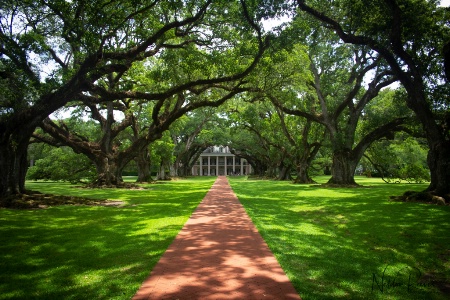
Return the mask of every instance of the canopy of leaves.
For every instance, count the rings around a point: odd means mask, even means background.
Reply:
[[[51,148],[42,159],[37,160],[34,166],[30,167],[26,177],[30,180],[41,180],[62,181],[66,181],[74,183],[90,181],[95,177],[96,173],[94,165],[83,155],[74,153],[69,147],[61,147],[59,148]]]
[[[421,182],[426,182],[430,180],[430,175],[426,160],[427,156],[427,149],[422,140],[422,144],[417,140],[403,135],[392,141],[385,140],[377,142],[368,150],[367,155],[368,160],[363,160],[363,164],[366,174],[371,176],[382,177],[389,182],[398,182],[403,181],[420,183]]]

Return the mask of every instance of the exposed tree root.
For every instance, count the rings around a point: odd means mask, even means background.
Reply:
[[[329,183],[326,183],[319,185],[326,188],[363,188],[365,187],[361,185],[354,183],[356,184],[341,184]]]
[[[91,199],[83,197],[44,194],[34,191],[28,191],[24,194],[14,195],[7,198],[0,198],[0,207],[3,207],[17,209],[41,209],[46,208],[50,206],[67,205],[78,205],[101,206],[119,206],[125,203],[121,201],[109,201],[105,199],[100,200],[96,199]]]
[[[112,189],[120,188],[125,189],[144,189],[143,187],[137,184],[133,183],[129,183],[121,182],[123,183],[115,184],[107,184],[91,183],[83,186],[82,188],[103,189],[107,188]]]
[[[444,197],[436,195],[432,192],[422,191],[423,192],[408,191],[403,194],[404,195],[398,196],[389,196],[392,201],[415,202],[419,202],[431,204],[442,205],[450,205],[450,195],[445,195]]]
[[[307,180],[302,180],[294,179],[293,182],[295,184],[317,184],[317,182],[311,179]]]

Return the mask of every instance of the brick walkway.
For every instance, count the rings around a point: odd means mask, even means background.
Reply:
[[[301,299],[297,293],[266,244],[251,221],[229,185],[226,177],[220,176],[216,181],[173,242],[132,299],[145,299],[247,299]]]

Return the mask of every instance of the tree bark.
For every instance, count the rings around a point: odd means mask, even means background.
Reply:
[[[173,177],[177,177],[178,176],[178,172],[179,168],[174,164],[170,164],[172,165],[169,165],[169,176],[173,178]]]
[[[256,176],[261,177],[265,176],[265,175],[268,170],[267,166],[261,162],[257,161],[252,161],[252,163],[249,162],[249,163],[252,167],[253,174]],[[246,174],[249,175],[251,174]]]
[[[123,183],[121,174],[120,169],[117,163],[114,159],[108,159],[106,156],[102,159],[98,159],[94,161],[96,166],[97,174],[97,178],[94,185],[103,186],[118,186]]]
[[[28,144],[35,127],[31,124],[20,124],[20,122],[13,123],[13,121],[8,124],[0,124],[0,128],[4,126],[6,130],[0,130],[1,134],[0,139],[0,199],[7,199],[11,196],[25,193],[25,179],[28,166],[27,157]]]
[[[359,161],[359,159],[355,159],[351,153],[351,151],[345,150],[342,150],[333,152],[332,169],[332,176],[328,182],[329,184],[348,185],[357,185],[354,179],[354,176],[357,164]]]
[[[165,165],[164,161],[163,163],[162,161],[159,167],[158,175],[157,176],[157,180],[167,180],[169,179],[166,174]]]
[[[19,145],[3,144],[0,145],[0,197],[3,198],[12,195],[25,193],[25,178],[27,167],[27,148],[22,144],[26,144],[23,140]]]
[[[309,167],[309,163],[308,165],[302,164],[297,164],[296,170],[297,176],[294,181],[294,183],[303,184],[314,183],[314,182],[309,175],[308,171]]]
[[[175,164],[177,168],[177,172],[176,176],[180,176],[182,177],[191,175],[191,170],[196,161],[198,160],[201,154],[209,145],[208,145],[202,144],[204,145],[198,145],[192,146],[192,144],[189,148],[179,155],[177,155],[177,157],[174,163]]]
[[[445,197],[448,202],[450,199],[450,141],[441,140],[443,141],[432,142],[428,144],[430,144],[430,148],[427,159],[428,165],[430,169],[431,181],[429,186],[426,191],[432,192],[434,194]]]
[[[151,176],[150,165],[150,157],[149,152],[147,147],[142,151],[140,151],[137,155],[135,160],[137,165],[138,175],[137,182],[143,183],[144,182],[150,182],[153,180]]]
[[[280,166],[277,180],[282,180],[282,181],[286,180],[290,180],[293,178],[290,175],[291,168],[288,166],[283,165],[281,166]]]

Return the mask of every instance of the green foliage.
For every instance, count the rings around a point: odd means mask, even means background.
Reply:
[[[30,167],[27,174],[27,179],[32,180],[39,180],[66,181],[74,183],[88,180],[89,181],[93,180],[96,174],[95,168],[89,160],[83,155],[74,153],[69,147],[62,147],[58,148],[50,148],[46,153],[44,157],[36,161],[34,166]]]
[[[313,161],[309,172],[312,177],[326,175],[331,175],[332,155],[331,157],[330,148],[328,147],[322,147],[318,153]]]
[[[79,111],[83,107],[79,107],[78,109],[72,112],[71,116],[67,119],[62,121],[66,127],[70,128],[70,132],[74,135],[80,137],[84,139],[95,141],[99,140],[102,136],[102,130],[97,121],[86,117],[84,114]]]
[[[374,99],[365,106],[360,126],[358,129],[359,133],[368,132],[379,124],[387,123],[389,121],[398,117],[413,117],[413,112],[406,106],[405,99],[406,95],[404,89],[401,88],[394,90],[387,88],[379,92],[379,94]]]
[[[323,136],[323,127],[317,122],[312,122],[311,118],[317,121],[317,111],[318,105],[317,96],[313,87],[314,76],[310,69],[311,63],[311,45],[303,41],[299,41],[283,44],[286,34],[281,34],[274,42],[275,46],[266,52],[257,69],[254,77],[255,81],[254,85],[260,89],[256,94],[240,99],[251,103],[241,103],[236,117],[242,119],[236,123],[244,130],[255,136],[256,144],[247,146],[249,155],[257,157],[270,168],[269,173],[276,169],[281,170],[285,168],[306,174],[308,169]],[[285,112],[280,106],[287,107],[296,111],[301,111],[300,115],[292,115]],[[297,20],[288,28],[297,29]]]
[[[154,165],[159,166],[163,164],[168,164],[172,163],[174,159],[173,152],[175,146],[168,132],[165,132],[162,138],[156,141],[150,145],[151,161]]]
[[[2,91],[0,94],[0,119],[8,117],[14,113],[28,107],[29,103],[35,100],[36,91],[34,87],[27,84],[24,74],[19,70],[14,70],[12,64],[8,61],[2,61],[0,56],[0,90]]]
[[[423,145],[419,144],[417,140],[410,137],[403,141],[403,142],[390,145],[394,154],[395,159],[397,160],[396,164],[398,167],[398,177],[405,180],[409,182],[428,182],[430,179],[430,175],[426,160],[428,151]]]
[[[377,142],[369,149],[367,155],[372,163],[366,160],[362,160],[367,175],[379,177],[382,176],[389,181],[403,181],[420,183],[430,181],[430,173],[427,164],[427,157],[428,149],[424,145],[425,143],[411,137],[407,137],[401,135],[392,141],[385,140]],[[376,165],[376,169],[372,164]]]

